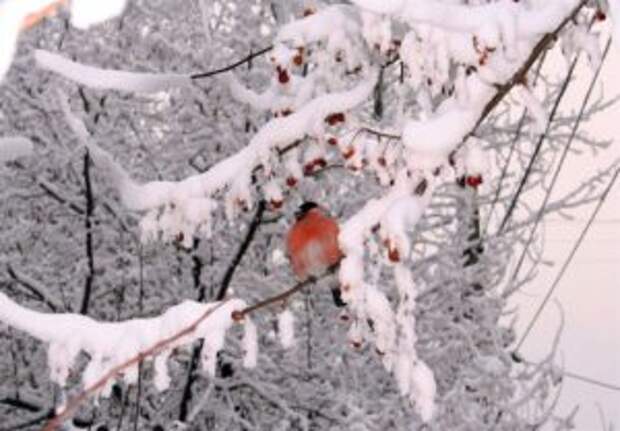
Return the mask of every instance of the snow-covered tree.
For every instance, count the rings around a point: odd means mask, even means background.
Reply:
[[[508,302],[512,294],[533,280],[541,259],[540,222],[548,213],[561,213],[602,198],[619,165],[614,162],[564,197],[551,194],[567,151],[604,149],[606,143],[578,131],[581,124],[614,102],[588,93],[578,114],[562,104],[578,61],[588,61],[592,69],[578,79],[594,84],[609,47],[596,32],[619,7],[616,1],[353,0],[349,2],[174,0],[91,1],[5,0],[0,2],[0,123],[1,229],[0,321],[7,324],[0,333],[0,416],[6,429],[52,427],[104,429],[376,429],[495,430],[535,429],[566,412],[554,411],[563,373],[554,356],[558,340],[549,340],[549,357],[538,364],[522,357]],[[297,283],[286,261],[284,239],[299,203],[313,199],[339,218],[342,262],[317,280]],[[547,73],[547,62],[566,61],[566,75],[558,82]],[[337,283],[347,307],[335,308],[329,290]],[[543,205],[532,208],[530,196],[542,197]],[[558,430],[569,427],[569,420],[556,422]]]

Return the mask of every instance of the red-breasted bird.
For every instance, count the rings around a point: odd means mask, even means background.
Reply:
[[[342,257],[342,253],[338,247],[339,224],[314,202],[305,202],[299,208],[295,215],[296,221],[288,232],[286,242],[288,254],[293,271],[298,279],[302,281],[310,277],[318,277],[322,275],[332,266],[338,263]],[[332,291],[336,305],[341,306],[346,305],[341,301],[339,289],[335,287]]]

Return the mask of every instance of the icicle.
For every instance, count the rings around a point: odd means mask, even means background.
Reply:
[[[289,348],[293,346],[295,341],[294,317],[290,310],[286,309],[278,315],[278,332],[279,338],[281,343],[284,348]]]
[[[255,368],[257,364],[258,348],[258,343],[257,330],[256,326],[250,318],[246,317],[244,319],[244,334],[242,342],[244,353],[243,362],[243,366],[247,368]]]

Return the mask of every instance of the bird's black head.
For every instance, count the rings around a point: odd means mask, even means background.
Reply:
[[[301,204],[295,214],[296,219],[298,220],[302,218],[310,211],[315,208],[316,208],[320,207],[314,202],[308,201]]]

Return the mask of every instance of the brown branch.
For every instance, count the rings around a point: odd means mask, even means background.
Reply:
[[[526,82],[526,78],[528,73],[536,61],[557,38],[559,34],[567,24],[573,20],[574,18],[585,5],[588,1],[582,0],[575,8],[558,26],[553,32],[545,34],[542,38],[536,45],[526,61],[507,83],[499,86],[496,94],[486,105],[472,132],[473,133],[493,110],[504,98],[514,86]]]
[[[275,303],[287,301],[286,300],[291,296],[305,287],[312,284],[325,277],[332,274],[336,271],[340,264],[338,263],[328,268],[323,274],[318,277],[310,277],[305,280],[298,283],[291,288],[281,293],[261,301],[251,306],[247,307],[242,310],[236,310],[232,312],[232,318],[236,321],[242,321],[245,316],[253,312],[266,307]]]
[[[39,299],[47,305],[52,311],[57,312],[60,304],[56,304],[50,299],[49,295],[47,295],[43,292],[36,286],[18,274],[12,266],[9,263],[7,266],[7,272],[10,277],[17,283],[28,289],[31,292]]]
[[[504,99],[514,86],[519,85],[525,82],[528,73],[535,63],[546,51],[549,45],[557,39],[558,35],[585,5],[587,1],[583,0],[558,26],[553,32],[545,34],[533,49],[531,54],[525,62],[513,76],[504,84],[497,85],[497,91],[491,100],[485,106],[473,129],[464,137],[463,142],[469,137],[473,135],[478,128],[499,103]],[[362,131],[382,137],[398,140],[402,139],[402,136],[388,134],[365,127],[358,130],[355,136]]]
[[[127,368],[141,362],[148,357],[157,355],[174,342],[194,332],[200,324],[219,308],[225,304],[228,300],[219,303],[206,311],[190,325],[177,333],[158,342],[146,350],[141,352],[113,368],[105,374],[91,386],[83,390],[79,395],[68,401],[66,407],[46,424],[42,431],[54,431],[58,429],[66,419],[70,417],[81,404],[91,396],[104,387],[109,380],[118,376]]]
[[[250,62],[255,58],[259,56],[263,55],[273,49],[272,44],[256,52],[252,52],[247,56],[229,65],[210,71],[199,73],[194,74],[189,77],[193,80],[196,80],[211,77],[234,69],[246,63]]]

